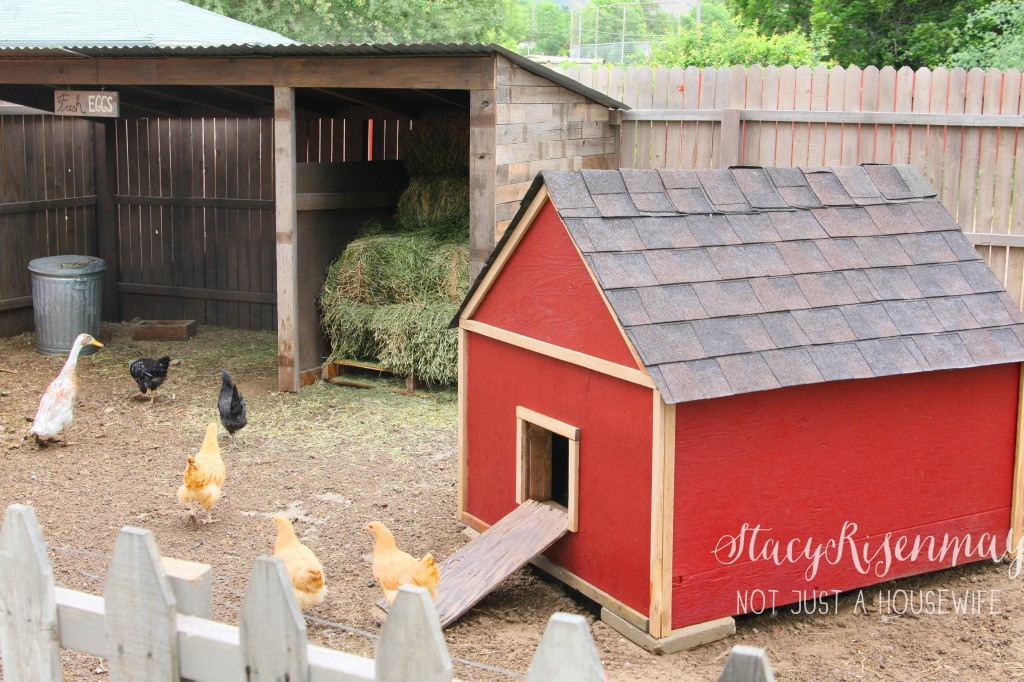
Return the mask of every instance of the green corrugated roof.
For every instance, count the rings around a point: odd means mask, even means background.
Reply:
[[[260,45],[286,45],[296,43],[285,36],[223,16],[178,0],[4,0],[0,5],[0,47],[66,47],[195,46]]]

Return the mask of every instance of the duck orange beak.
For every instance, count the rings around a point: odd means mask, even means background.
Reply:
[[[104,344],[95,339],[94,338],[91,342],[91,346],[92,345],[99,347],[104,347]]]

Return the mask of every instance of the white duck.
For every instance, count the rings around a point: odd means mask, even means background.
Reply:
[[[35,436],[38,443],[43,444],[47,441],[55,439],[59,434],[65,434],[64,444],[67,445],[66,431],[70,427],[73,417],[73,411],[78,389],[77,372],[78,357],[83,347],[90,344],[100,347],[104,345],[88,334],[82,333],[75,339],[67,359],[60,373],[49,385],[40,400],[39,406],[29,433]]]

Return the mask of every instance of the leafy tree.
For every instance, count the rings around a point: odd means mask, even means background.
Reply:
[[[766,36],[759,33],[756,26],[743,26],[734,17],[727,20],[695,26],[679,35],[657,43],[643,63],[653,66],[682,66],[715,67],[738,65],[776,65],[795,64],[815,66],[826,61],[824,45],[811,40],[799,31]]]
[[[732,15],[732,13],[727,5],[721,0],[702,0],[699,6],[700,16],[700,23],[707,24],[711,24],[717,22],[726,22]],[[690,29],[698,25],[697,18],[698,10],[698,6],[694,6],[685,14],[679,17],[677,32]]]
[[[744,26],[752,26],[757,24],[764,33],[784,33],[796,30],[809,34],[811,30],[810,20],[813,0],[726,0],[728,6]]]
[[[1020,0],[1000,0],[972,13],[964,26],[956,31],[955,41],[947,65],[973,68],[1024,69],[1024,2]]]
[[[512,49],[532,54],[559,55],[568,54],[570,23],[570,11],[549,0],[518,0],[509,9],[506,15],[506,23],[502,30]]]
[[[910,66],[916,68],[922,66],[935,67],[944,61],[958,28],[965,24],[970,13],[988,4],[988,0],[813,0],[811,19],[812,30],[831,37],[830,54],[835,61],[841,64]]]

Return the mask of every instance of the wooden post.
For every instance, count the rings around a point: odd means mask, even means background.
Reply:
[[[299,388],[297,315],[298,311],[297,242],[297,207],[295,102],[294,89],[287,87],[274,87],[274,138],[276,259],[278,338],[279,390],[296,392]]]
[[[723,670],[717,682],[774,682],[774,675],[764,649],[743,645],[737,645],[732,648]]]
[[[1024,530],[1024,363],[1021,363],[1021,374],[1018,401],[1018,414],[1014,472],[1013,477],[1011,499],[1011,542],[1010,553],[1020,560],[1024,560],[1024,546],[1022,546],[1022,530]]]
[[[741,164],[741,122],[739,109],[723,108],[722,110],[720,151],[719,156],[719,168],[726,168]]]
[[[44,540],[33,510],[25,505],[13,504],[7,508],[0,537],[0,641],[5,680],[16,682],[23,680],[45,680],[60,681],[62,677],[57,608],[52,570]]]
[[[456,518],[461,520],[463,514],[466,510],[467,464],[467,415],[466,392],[468,388],[467,381],[467,373],[468,369],[467,360],[467,332],[461,326],[458,330],[458,347],[457,370],[458,375],[457,396],[458,439],[457,444],[457,513]]]
[[[210,566],[205,564],[166,557],[161,557],[161,566],[169,580],[176,599],[178,614],[192,615],[210,620],[213,620],[212,594],[212,570]]]
[[[152,532],[143,529],[126,527],[119,531],[103,591],[106,614],[107,638],[107,656],[109,663],[109,679],[113,681],[177,680],[179,676],[178,642],[176,620],[176,602],[172,588],[160,565],[160,557]]]
[[[658,639],[666,636],[672,631],[671,620],[673,553],[675,434],[675,406],[665,403],[659,391],[655,388],[653,395],[651,528],[651,588],[649,618],[650,636]]]
[[[556,613],[550,619],[527,674],[527,682],[604,682],[606,676],[586,620],[583,616],[561,613]]]
[[[496,244],[495,197],[496,173],[496,91],[492,89],[470,91],[470,163],[469,167],[470,181],[470,279],[474,280]]]
[[[118,227],[114,196],[116,192],[114,173],[116,162],[116,140],[115,129],[116,121],[109,120],[93,124],[94,147],[93,162],[94,184],[97,197],[94,218],[94,227],[97,238],[97,255],[106,262],[103,287],[101,320],[116,321],[121,320],[117,287],[120,279],[118,251]]]
[[[390,610],[375,649],[376,681],[381,682],[402,682],[415,679],[419,682],[449,682],[452,678],[452,663],[440,626],[437,613],[426,589],[412,586],[402,586]]]
[[[247,680],[290,680],[301,682],[309,680],[306,625],[299,608],[289,576],[281,559],[261,555],[256,560],[239,616],[239,633],[243,671]]]

